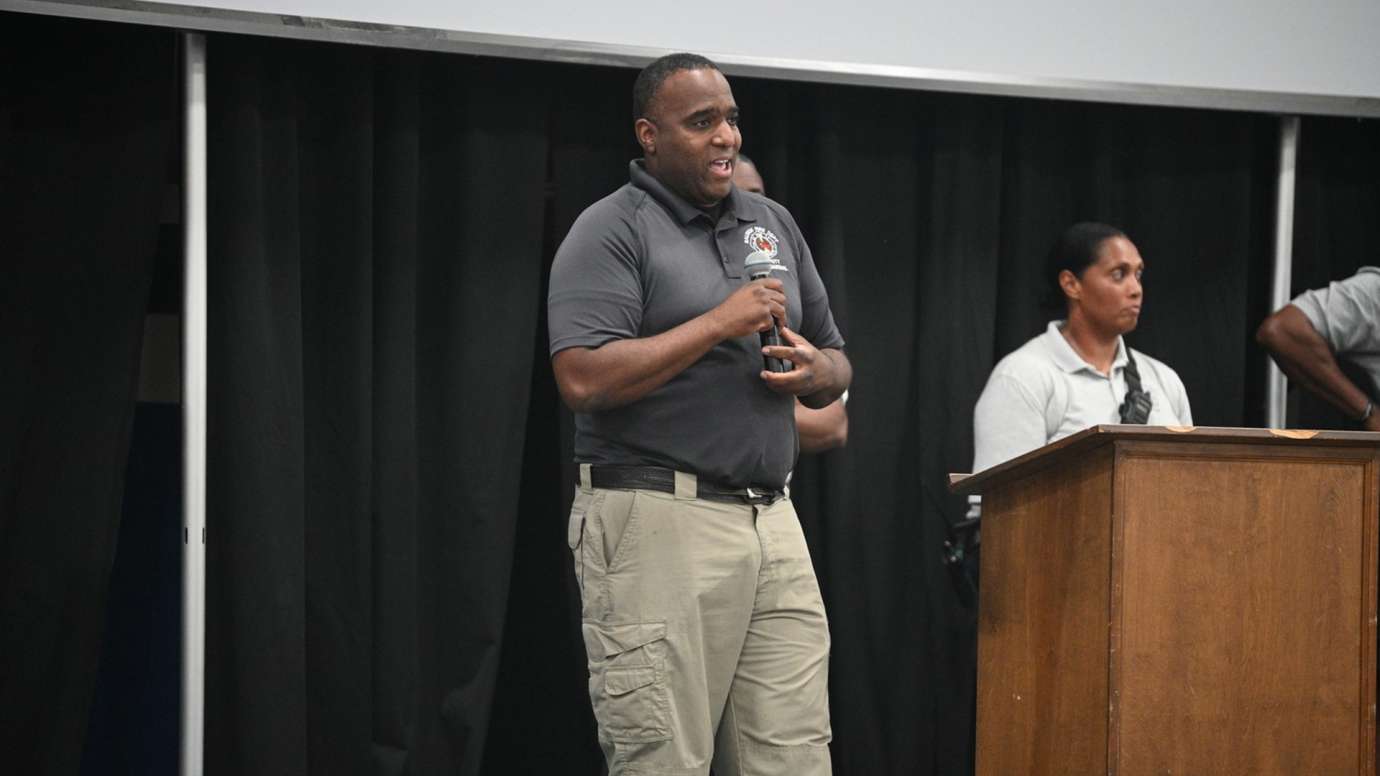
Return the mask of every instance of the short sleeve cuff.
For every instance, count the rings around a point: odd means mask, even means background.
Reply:
[[[558,353],[569,348],[583,347],[592,349],[623,338],[607,334],[596,335],[592,334],[581,334],[562,337],[550,343],[549,356],[553,357]]]

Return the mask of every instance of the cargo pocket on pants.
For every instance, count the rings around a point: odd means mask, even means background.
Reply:
[[[645,743],[672,739],[665,672],[665,622],[610,624],[585,622],[582,628],[589,661],[590,677],[589,691],[601,738],[618,743]]]

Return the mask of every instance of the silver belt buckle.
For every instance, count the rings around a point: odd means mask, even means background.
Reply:
[[[749,498],[754,499],[758,498],[759,496],[751,487],[747,487],[745,490]]]

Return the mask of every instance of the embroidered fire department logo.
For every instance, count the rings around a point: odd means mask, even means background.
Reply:
[[[778,253],[779,239],[772,231],[760,226],[749,227],[745,232],[744,241],[752,250],[761,253],[774,260]]]

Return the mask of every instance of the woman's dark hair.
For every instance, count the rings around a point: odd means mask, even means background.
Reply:
[[[1097,261],[1099,250],[1106,240],[1116,237],[1126,238],[1125,233],[1116,227],[1096,222],[1078,222],[1066,229],[1058,238],[1046,256],[1045,275],[1050,285],[1047,303],[1049,307],[1062,309],[1066,304],[1065,296],[1059,284],[1059,276],[1064,269],[1081,278],[1086,269]]]

